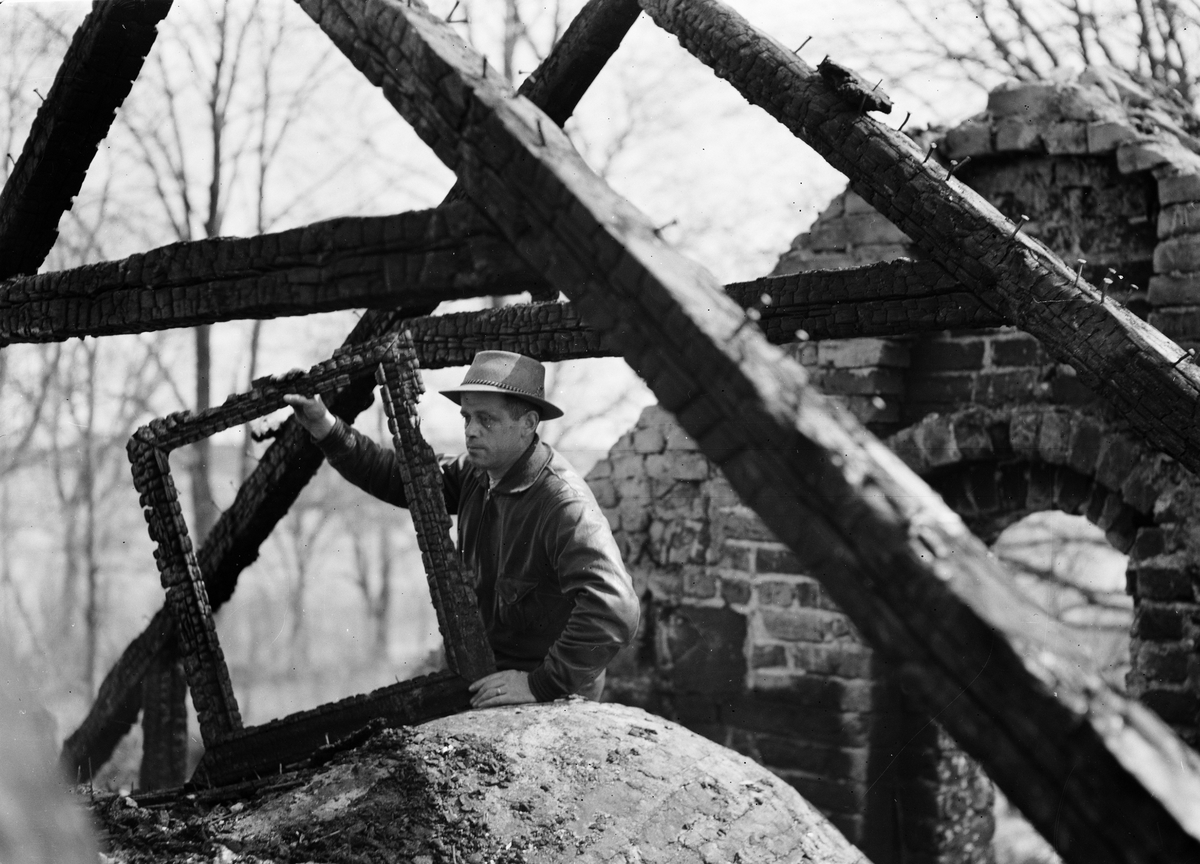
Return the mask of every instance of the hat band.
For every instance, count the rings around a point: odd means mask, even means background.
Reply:
[[[544,398],[540,391],[527,390],[510,385],[506,383],[483,379],[477,379],[465,378],[460,386],[481,385],[494,387],[530,396],[539,399]]]

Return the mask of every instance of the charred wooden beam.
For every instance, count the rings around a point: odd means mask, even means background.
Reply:
[[[1078,651],[1068,633],[1022,598],[1003,569],[942,500],[862,427],[807,385],[804,371],[767,343],[708,273],[659,240],[650,222],[591,173],[559,130],[534,107],[479,73],[480,59],[440,21],[416,6],[373,0],[350,7],[348,0],[301,0],[301,4],[456,174],[468,194],[488,212],[522,255],[576,302],[585,320],[608,335],[743,498],[793,551],[907,682],[923,706],[946,726],[1073,862],[1188,862],[1200,858],[1200,759],[1148,710],[1080,672]],[[769,78],[777,68],[745,48],[749,30],[727,49]],[[670,10],[694,8],[687,0],[671,0]]]
[[[462,711],[469,707],[468,681],[452,672],[441,672],[384,687],[367,694],[358,695],[234,733],[207,749],[193,776],[193,784],[205,786],[223,785],[256,776],[280,773],[299,763],[303,763],[323,747],[378,720],[392,726],[416,724]]]
[[[190,541],[170,469],[169,454],[176,449],[284,407],[283,395],[293,392],[309,395],[347,386],[355,377],[373,380],[377,364],[393,354],[395,336],[339,349],[330,360],[318,364],[306,373],[288,376],[286,381],[269,378],[256,379],[250,392],[230,396],[222,405],[196,412],[184,411],[151,421],[132,434],[128,446],[135,484],[155,548],[155,558],[167,596],[167,604],[178,635],[187,677],[206,747],[242,727],[240,715],[215,628],[208,593]]]
[[[250,238],[220,238],[173,244],[121,260],[12,280],[0,285],[0,345],[12,342],[41,342],[193,326],[238,318],[266,318],[351,308],[435,305],[440,301],[475,296],[544,290],[546,282],[513,254],[508,244],[468,201],[387,217],[343,218]]]
[[[143,744],[138,787],[144,791],[181,786],[187,779],[187,752],[188,738],[186,700],[187,696],[187,680],[182,660],[173,642],[154,657],[152,664],[143,680],[142,695],[143,714],[142,719]]]
[[[835,338],[895,336],[957,328],[994,327],[1009,323],[977,300],[934,263],[901,261],[839,271],[815,271],[727,285],[724,291],[743,308],[755,308],[759,315],[758,326],[772,344],[788,344],[802,337],[817,341]],[[504,350],[522,353],[545,362],[617,355],[611,336],[587,325],[571,303],[540,303],[416,318],[405,323],[416,346],[421,365],[426,368],[467,365],[478,350]]]
[[[783,345],[803,336],[813,340],[908,335],[949,329],[995,327],[1011,323],[968,291],[936,263],[901,260],[841,270],[811,271],[726,285],[725,292],[743,307],[756,309],[759,325],[770,342]]]
[[[387,361],[378,367],[376,377],[381,387],[382,402],[391,432],[409,511],[412,517],[449,669],[468,681],[473,681],[495,672],[495,660],[478,605],[473,580],[465,570],[450,533],[451,521],[446,509],[443,476],[436,455],[420,432],[416,404],[424,390],[413,344],[407,333],[402,332],[395,337]]]
[[[1054,357],[1075,367],[1081,381],[1110,402],[1148,441],[1194,471],[1200,471],[1200,367],[1182,361],[1187,354],[1163,334],[1084,281],[1045,246],[1021,233],[1020,229],[933,160],[926,161],[911,139],[850,106],[806,63],[716,0],[641,0],[644,9],[656,23],[677,36],[683,46],[733,84],[747,100],[763,108],[849,178],[851,188],[908,235],[928,258],[940,264],[985,304],[1037,338]]]
[[[635,0],[591,0],[575,17],[562,38],[560,45],[569,46],[569,50],[554,50],[519,88],[520,94],[538,105],[553,122],[561,126],[570,118],[580,100],[616,50],[642,10]]]
[[[0,279],[36,272],[57,239],[57,224],[79,190],[100,142],[104,139],[118,109],[131,88],[156,37],[158,24],[171,8],[171,0],[99,0],[77,30],[0,197]]]
[[[175,244],[118,261],[9,281],[0,291],[0,344],[178,328],[241,318],[264,318],[352,308],[388,309],[491,294],[546,291],[547,284],[469,204],[461,201],[430,210],[385,217],[334,220],[276,234]],[[1007,322],[932,262],[896,261],[842,270],[805,272],[729,285],[725,290],[744,307],[761,306],[761,325],[773,343],[791,342],[798,329],[815,339],[898,335],[950,328],[996,326]],[[555,336],[548,320],[507,321],[505,334],[535,345],[534,354],[544,361],[597,355],[573,338],[577,320],[563,319],[568,330]],[[416,336],[424,365],[428,365],[431,341],[444,341],[453,331],[432,332],[424,328]]]
[[[259,548],[323,462],[322,453],[298,423],[288,420],[251,475],[239,489],[233,504],[223,512],[196,557],[214,610],[233,595],[240,573],[258,558]],[[168,615],[160,609],[144,632],[134,639],[106,675],[96,699],[81,725],[66,739],[60,761],[69,776],[89,776],[107,761],[117,743],[130,727],[140,703],[140,683],[152,656],[174,637]],[[614,51],[636,15],[630,14],[633,0],[589,0],[539,69],[520,89],[538,104],[551,104],[568,93],[582,94],[581,81],[570,76],[597,74],[603,59],[597,53],[605,46]],[[398,329],[408,316],[429,314],[431,308],[411,307],[365,314],[346,339],[346,345],[361,342]],[[332,413],[350,422],[370,404],[371,390],[361,383],[352,383],[327,402]],[[589,64],[576,64],[568,59],[581,50],[594,56]],[[564,100],[561,110],[573,111],[574,105]]]

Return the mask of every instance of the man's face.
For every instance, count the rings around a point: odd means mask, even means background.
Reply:
[[[524,451],[530,442],[536,424],[533,419],[536,415],[530,413],[514,419],[508,413],[505,397],[495,393],[463,393],[460,398],[460,413],[464,422],[464,434],[468,457],[472,464],[486,471],[502,474]]]

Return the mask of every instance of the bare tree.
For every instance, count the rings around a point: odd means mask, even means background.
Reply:
[[[997,74],[1028,80],[1044,79],[1058,70],[1095,64],[1110,65],[1137,77],[1151,80],[1174,92],[1189,105],[1197,99],[1195,57],[1200,41],[1200,10],[1195,3],[1172,0],[957,0],[951,3],[922,0],[892,0],[914,26],[921,39],[906,43],[905,48],[917,58],[909,70],[949,65],[985,88],[996,83]]]

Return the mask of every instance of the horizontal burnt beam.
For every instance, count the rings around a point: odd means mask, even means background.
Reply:
[[[173,244],[118,260],[0,283],[0,343],[57,341],[88,335],[99,336],[192,326],[241,318],[267,318],[349,308],[394,307],[490,294],[508,294],[545,288],[545,280],[530,271],[468,201],[437,208],[381,217],[342,218],[252,238],[220,238]]]
[[[546,285],[487,224],[481,224],[470,203],[462,201],[435,209],[384,217],[341,219],[254,238],[229,238],[175,244],[118,261],[9,281],[0,291],[0,342],[47,341],[182,327],[245,318],[269,318],[351,308],[385,309],[476,296],[543,290]],[[792,342],[798,329],[814,339],[896,335],[947,328],[996,326],[1005,322],[934,263],[897,261],[844,270],[806,272],[728,285],[726,291],[744,307],[761,306],[761,325],[773,342]],[[580,343],[569,336],[582,326],[577,319],[562,319],[567,329],[557,341],[545,342],[553,323],[536,317],[503,319],[514,347],[529,343],[531,355],[547,360],[590,355],[597,345]],[[415,333],[418,342],[450,340],[456,330]]]
[[[760,308],[759,326],[770,343],[785,344],[804,339],[815,341],[838,338],[895,336],[955,328],[1000,327],[1008,322],[959,287],[933,264],[899,262],[843,271],[817,271],[727,285],[724,291],[742,306]],[[504,350],[525,354],[544,362],[613,356],[620,354],[609,335],[587,325],[571,302],[518,304],[492,309],[414,318],[404,325],[411,332],[423,369],[468,365],[478,350]]]
[[[36,272],[56,240],[58,223],[80,189],[100,142],[106,137],[117,110],[129,92],[156,37],[157,26],[171,8],[171,0],[136,0],[132,2],[96,2],[75,34],[0,197],[0,279]]]
[[[388,726],[414,725],[469,709],[468,682],[452,672],[439,672],[384,687],[367,694],[358,695],[232,733],[208,748],[192,779],[204,785],[223,785],[247,778],[280,772],[307,759],[323,747],[379,721]]]

